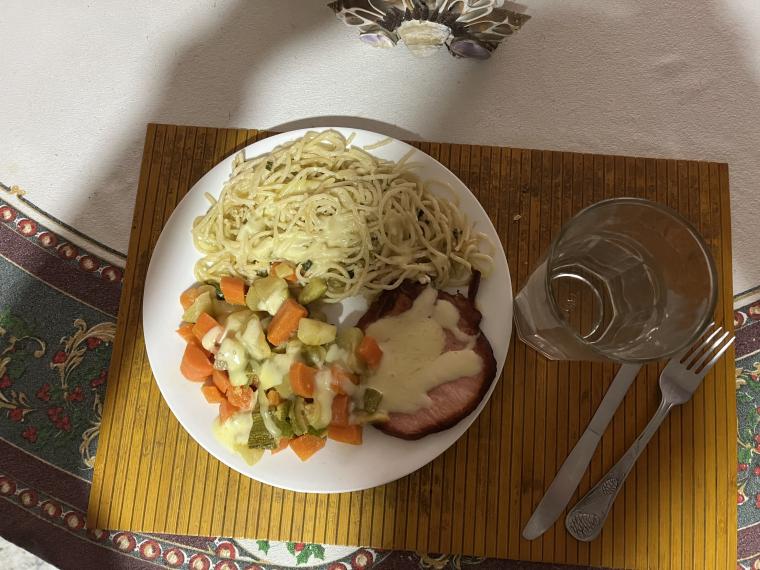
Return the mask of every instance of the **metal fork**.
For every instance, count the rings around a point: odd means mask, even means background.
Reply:
[[[599,535],[616,497],[637,459],[672,408],[688,401],[697,389],[706,374],[734,341],[734,336],[713,323],[706,328],[707,337],[684,352],[670,360],[660,375],[659,384],[662,395],[660,405],[643,431],[617,463],[608,472],[569,512],[565,521],[566,528],[572,536],[581,541],[591,541]]]

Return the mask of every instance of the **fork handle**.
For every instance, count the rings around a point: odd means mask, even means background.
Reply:
[[[589,492],[573,507],[566,517],[565,524],[568,531],[575,539],[582,541],[591,541],[599,535],[613,504],[634,464],[639,456],[674,405],[662,399],[657,410],[645,428],[621,458]]]

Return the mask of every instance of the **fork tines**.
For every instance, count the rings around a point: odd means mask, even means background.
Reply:
[[[721,356],[731,345],[735,339],[733,335],[728,331],[712,322],[706,328],[699,340],[690,348],[686,352],[680,361],[685,367],[693,372],[699,372],[704,369],[712,367]]]

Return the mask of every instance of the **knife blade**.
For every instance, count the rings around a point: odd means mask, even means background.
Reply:
[[[522,536],[528,540],[535,540],[554,524],[566,507],[588,466],[605,430],[642,366],[635,364],[623,364],[611,384],[598,408],[585,431],[563,464],[523,530]]]

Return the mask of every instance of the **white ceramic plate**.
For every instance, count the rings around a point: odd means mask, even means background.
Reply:
[[[425,465],[449,448],[467,429],[481,411],[492,392],[495,382],[484,399],[474,412],[454,427],[416,441],[406,441],[388,436],[371,427],[365,429],[364,445],[355,446],[328,441],[326,447],[304,464],[291,452],[265,456],[257,465],[250,466],[219,443],[212,434],[212,423],[218,412],[217,407],[206,403],[197,384],[184,379],[178,370],[185,344],[176,333],[182,311],[178,300],[181,292],[194,282],[193,267],[199,256],[192,243],[191,230],[193,219],[207,210],[208,204],[203,194],[218,195],[229,174],[232,159],[230,155],[196,183],[174,211],[165,226],[153,253],[146,279],[143,309],[144,334],[150,365],[163,396],[179,422],[196,441],[211,454],[238,472],[267,484],[295,491],[325,493],[361,490],[384,484],[402,477]],[[487,235],[495,247],[493,273],[481,283],[477,301],[483,314],[482,329],[492,344],[497,364],[497,378],[501,373],[509,345],[512,316],[512,290],[506,259],[497,234],[486,213],[464,184],[445,167],[425,153],[415,152],[412,158],[419,166],[420,177],[448,183],[460,199],[460,206],[479,231]],[[325,131],[325,128],[294,131],[271,137],[248,146],[245,150],[247,158],[267,153],[277,146],[302,136],[309,130]],[[354,324],[366,305],[362,299],[350,299],[336,306],[330,320]],[[394,141],[371,152],[382,158],[398,160],[413,148],[400,141]],[[360,130],[336,128],[346,136],[355,133],[354,146],[365,146],[387,138],[383,135]]]

